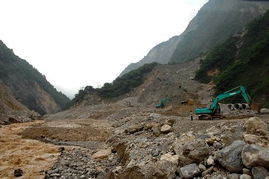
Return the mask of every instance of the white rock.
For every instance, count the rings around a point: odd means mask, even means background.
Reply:
[[[252,179],[252,177],[246,174],[244,174],[240,176],[240,179]]]
[[[260,113],[265,114],[269,113],[269,109],[267,108],[261,108],[260,111]]]
[[[164,133],[168,133],[172,131],[172,127],[169,125],[166,124],[161,127],[161,132]]]
[[[169,161],[175,164],[178,164],[179,156],[177,155],[173,155],[169,153],[162,155],[160,159],[161,161],[164,160]]]
[[[207,165],[211,166],[215,164],[213,156],[209,156],[209,158],[207,160]]]

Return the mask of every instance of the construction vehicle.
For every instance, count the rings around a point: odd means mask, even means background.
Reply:
[[[219,102],[223,100],[231,97],[236,95],[240,95],[241,94],[246,102],[246,103],[250,104],[251,100],[251,99],[244,86],[241,86],[234,88],[219,95],[215,98],[209,108],[199,108],[195,109],[195,114],[198,115],[199,115],[199,119],[209,119],[218,118],[222,118],[224,117],[220,114],[221,110],[220,107]]]
[[[170,99],[168,98],[162,98],[159,103],[160,104],[156,104],[155,107],[157,108],[161,108],[165,107],[166,104],[170,102]]]

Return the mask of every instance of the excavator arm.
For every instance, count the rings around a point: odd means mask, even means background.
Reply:
[[[223,94],[218,95],[213,101],[209,108],[198,108],[195,110],[195,114],[204,114],[213,115],[217,113],[220,113],[220,108],[218,103],[223,100],[227,98],[229,98],[233,96],[241,94],[246,102],[249,103],[251,102],[251,99],[248,93],[247,92],[245,87],[241,86],[239,86],[223,93]]]

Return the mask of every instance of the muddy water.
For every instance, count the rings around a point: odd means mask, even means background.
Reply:
[[[51,144],[47,144],[39,141],[27,139],[22,139],[20,133],[25,129],[34,124],[41,124],[41,121],[34,122],[26,123],[21,123],[4,126],[0,128],[0,178],[3,179],[14,178],[14,169],[23,169],[23,176],[19,178],[32,179],[44,178],[44,171],[50,169],[57,160],[59,155],[60,154],[58,150],[59,146],[56,146]]]

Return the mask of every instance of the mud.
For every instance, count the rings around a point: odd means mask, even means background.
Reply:
[[[23,139],[19,134],[21,132],[25,129],[32,125],[39,125],[44,122],[37,121],[39,122],[19,123],[6,126],[2,126],[0,129],[0,178],[6,179],[10,178],[14,178],[14,170],[18,169],[22,169],[24,175],[19,178],[32,179],[44,178],[45,173],[44,172],[52,167],[57,160],[59,155],[59,147],[51,144],[47,144],[39,141],[27,139]]]

